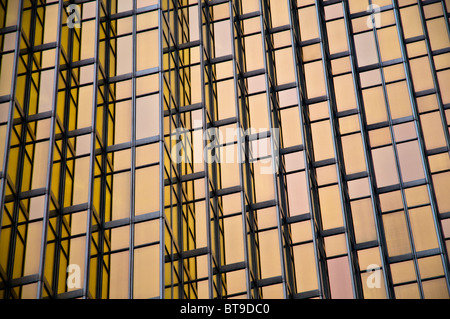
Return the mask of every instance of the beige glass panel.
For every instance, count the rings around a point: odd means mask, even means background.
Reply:
[[[31,275],[34,274],[38,274],[39,270],[40,252],[40,248],[42,236],[42,222],[37,222],[29,223],[27,227],[26,238],[25,254],[24,267],[24,271],[23,276]]]
[[[396,213],[391,213],[383,216],[383,221],[386,239],[388,251],[389,256],[396,256],[406,254],[411,252],[411,248],[410,246],[407,227],[405,217],[403,212],[398,212]]]
[[[400,168],[403,182],[408,182],[425,178],[423,167],[422,159],[420,153],[419,145],[417,141],[410,142],[399,144],[397,146]]]
[[[404,31],[404,35],[406,39],[413,37],[419,36],[423,34],[422,25],[420,22],[420,16],[417,4],[416,6],[411,6],[400,10],[401,19]]]
[[[230,22],[228,19],[223,21],[214,23],[214,32],[215,36],[214,40],[215,52],[215,56],[218,57],[227,55],[231,54],[232,50],[231,46],[232,42],[231,37]]]
[[[427,186],[423,185],[424,186],[421,186],[405,189],[405,194],[408,207],[412,207],[427,204],[429,204],[430,200],[429,198]]]
[[[85,157],[75,160],[74,177],[73,205],[85,203],[88,201],[88,187],[85,186],[89,184],[89,157]]]
[[[288,3],[287,1],[271,0],[270,1],[270,11],[271,15],[272,25],[273,28],[289,24],[289,8]]]
[[[405,285],[394,287],[395,297],[397,299],[420,299],[420,295],[417,283],[416,283]]]
[[[376,273],[372,272],[361,273],[361,279],[363,288],[364,298],[365,299],[386,299],[386,292],[384,280],[384,273],[383,275],[381,268],[380,270],[376,270]],[[379,287],[377,286],[373,287],[374,281],[373,277],[372,276],[378,276],[378,274],[381,278],[379,280]],[[371,286],[368,285],[369,282]]]
[[[218,114],[219,120],[223,119],[227,119],[236,116],[235,101],[235,89],[233,79],[228,81],[222,81],[217,83],[217,92]]]
[[[318,167],[316,170],[316,175],[317,183],[319,186],[324,185],[337,183],[338,181],[337,173],[336,169],[336,165],[329,165],[322,167]]]
[[[350,133],[359,132],[360,130],[359,118],[355,115],[350,115],[352,116],[348,116],[340,118],[339,119],[339,128],[342,135]]]
[[[420,116],[422,126],[422,130],[427,150],[435,149],[446,145],[445,137],[439,112],[435,112],[431,113],[428,113]]]
[[[326,6],[324,7],[325,17],[326,20],[330,20],[335,19],[341,17],[343,17],[343,11],[342,6],[339,2],[338,4]]]
[[[351,62],[349,57],[342,57],[344,58],[340,58],[331,60],[331,65],[332,73],[335,75],[344,73],[352,71],[351,70]]]
[[[358,64],[359,68],[364,66],[373,64],[378,63],[377,51],[376,46],[375,40],[373,32],[368,32],[360,34],[354,36],[355,45]]]
[[[303,214],[309,212],[308,192],[306,186],[306,176],[304,172],[292,174],[286,176],[287,184],[288,195],[289,213],[290,216],[294,216]]]
[[[129,247],[130,243],[129,244],[130,234],[130,226],[122,226],[124,227],[120,227],[111,229],[111,249],[112,251],[121,249]]]
[[[385,128],[378,129],[369,131],[370,144],[373,148],[386,145],[393,143],[392,142],[391,136],[389,128],[385,127]]]
[[[318,27],[316,15],[316,10],[315,6],[311,6],[306,8],[301,9],[298,11],[299,17],[301,40],[304,41],[316,38],[319,36],[318,31]]]
[[[279,246],[278,230],[271,230],[269,231],[259,232],[258,234],[260,254],[261,274],[261,278],[268,278],[282,275],[281,274],[281,264]]]
[[[274,285],[273,285],[262,287],[262,295],[264,299],[282,299],[283,297],[283,285],[281,284],[276,284]]]
[[[221,161],[220,165],[221,181],[221,188],[226,188],[236,186],[240,184],[238,158],[237,145],[234,144],[232,145],[220,148]]]
[[[421,251],[431,249],[438,248],[438,243],[432,212],[430,206],[425,206],[420,208],[409,210],[409,214],[414,241],[416,251]]]
[[[350,274],[350,269],[348,261],[348,257],[339,257],[341,258],[331,259],[327,261],[328,267],[328,272],[332,299],[352,299],[353,295],[352,284]]]
[[[309,221],[304,221],[306,222],[301,222],[293,224],[290,225],[291,234],[292,242],[294,243],[312,240],[313,237],[311,227],[311,222]]]
[[[156,136],[160,134],[159,104],[159,95],[156,94],[137,99],[136,104],[136,138],[137,140],[149,137]]]
[[[137,71],[157,67],[159,64],[159,60],[158,54],[159,50],[158,41],[158,30],[153,30],[151,31],[142,32],[137,34],[137,43],[136,47],[137,53],[136,65]],[[127,59],[131,60],[131,56],[125,55]],[[121,63],[118,54],[118,58],[119,66]],[[122,44],[118,41],[118,47]],[[129,52],[122,54],[129,54]],[[122,73],[127,73],[126,71]]]
[[[348,253],[347,252],[347,246],[345,234],[342,234],[334,236],[329,236],[324,238],[326,256],[328,257],[332,257],[344,254]]]
[[[387,115],[386,108],[383,91],[381,87],[376,87],[369,89],[363,90],[363,97],[367,123],[369,125],[381,122],[387,121]]]
[[[275,51],[275,55],[277,75],[277,84],[280,85],[295,82],[294,66],[294,62],[292,54],[292,48],[288,47],[290,48]]]
[[[257,219],[258,229],[263,229],[267,228],[276,227],[277,225],[277,211],[275,207],[269,207],[271,208],[261,209],[257,211]]]
[[[406,122],[408,123],[399,124],[394,126],[394,134],[396,142],[400,142],[412,139],[417,138],[417,136],[414,122]]]
[[[117,75],[127,74],[132,72],[132,61],[133,63],[132,54],[133,43],[132,40],[132,36],[125,36],[117,38],[117,51],[116,55],[117,69]]]
[[[129,281],[129,251],[124,252],[116,253],[111,255],[110,275],[109,292],[109,297],[112,299],[128,299]]]
[[[344,111],[356,108],[356,101],[355,97],[353,79],[351,74],[340,76],[334,78],[335,93],[338,112]]]
[[[295,152],[297,153],[292,153],[284,155],[284,157],[286,172],[290,172],[295,170],[299,170],[305,168],[304,161],[304,153],[302,152]]]
[[[347,33],[345,29],[344,19],[340,19],[327,23],[326,26],[327,30],[330,54],[333,54],[346,51],[348,50],[347,41]]]
[[[381,57],[382,61],[387,61],[399,58],[401,57],[401,53],[399,41],[397,32],[397,28],[397,26],[390,27],[377,30],[378,38],[380,49]]]
[[[94,57],[95,41],[95,21],[91,20],[93,21],[90,21],[82,22],[81,29],[82,30],[81,35],[81,51],[80,60],[88,59]]]
[[[338,186],[330,186],[332,187],[320,188],[319,191],[319,196],[320,208],[322,219],[322,224],[324,230],[342,227],[343,223],[341,207],[341,203]]]
[[[84,283],[84,271],[85,267],[83,267],[85,260],[85,254],[86,238],[87,237],[84,236],[80,237],[74,238],[70,240],[69,263],[70,264],[72,264],[80,266],[80,286],[82,287]],[[73,287],[69,287],[68,290],[69,291],[77,290],[78,288]]]
[[[306,84],[307,94],[308,98],[312,98],[322,96],[326,94],[325,87],[325,81],[323,71],[323,67],[322,62],[314,62],[305,64],[304,67],[305,72]]]
[[[115,144],[119,144],[131,141],[131,135],[132,131],[131,126],[132,116],[131,101],[124,101],[126,102],[117,103],[115,110],[115,117],[121,120],[115,121],[114,130],[114,136]]]
[[[152,246],[136,249],[134,251],[134,272],[133,297],[137,299],[145,299],[157,297],[159,296],[159,287],[160,285],[159,280],[160,274],[159,245],[152,245]]]
[[[331,127],[329,121],[321,121],[323,122],[314,123],[311,127],[313,140],[315,161],[319,161],[331,158],[334,158],[334,152],[332,136]]]
[[[47,111],[51,111],[53,102],[54,75],[54,70],[50,70],[46,71],[41,71],[41,84],[39,90],[40,91],[39,98],[39,108],[38,113],[46,112]]]
[[[160,237],[159,236],[159,221],[157,220],[151,220],[153,221],[149,221],[135,224],[134,239],[134,244],[137,245],[141,245],[159,241]]]
[[[398,80],[405,79],[405,76],[404,65],[401,63],[386,67],[383,68],[385,80],[387,83]]]
[[[425,43],[425,41],[417,41],[419,42],[415,42],[407,44],[407,50],[408,56],[409,58],[413,58],[418,56],[427,54],[427,49]]]
[[[381,83],[381,74],[379,69],[374,69],[376,70],[373,70],[361,73],[360,74],[361,87],[363,88],[376,85],[380,85]],[[385,73],[385,78],[387,78],[386,74]]]
[[[444,271],[442,263],[442,260],[440,255],[435,255],[437,256],[433,256],[419,259],[418,262],[420,274],[422,279],[430,278],[433,277],[442,276],[444,275]]]
[[[49,146],[49,141],[35,144],[34,160],[33,165],[32,189],[45,188],[46,186],[46,181],[48,168]]]
[[[372,150],[373,162],[374,166],[377,185],[379,188],[396,184],[399,182],[398,178],[398,174],[393,147],[389,146],[387,147],[380,148]]]
[[[360,270],[364,270],[368,269],[370,265],[381,265],[381,260],[379,247],[374,247],[376,248],[371,248],[357,251],[359,266]]]
[[[437,75],[440,89],[441,97],[444,105],[450,103],[450,70],[446,70],[444,71],[437,72]]]
[[[387,86],[387,92],[389,103],[390,110],[392,119],[396,119],[412,115],[411,104],[408,91],[407,86],[405,81],[401,82],[398,82]]]
[[[430,39],[431,49],[434,51],[450,47],[449,35],[447,28],[445,24],[445,20],[442,16],[441,18],[433,19],[427,21],[428,32]]]
[[[252,12],[259,11],[259,1],[257,0],[245,0],[247,1],[242,1],[242,11],[243,13],[247,13]]]
[[[391,192],[382,194],[379,195],[381,208],[383,212],[391,211],[403,208],[403,204],[402,200],[401,193],[400,191],[395,191]]]
[[[131,165],[131,149],[126,149],[126,150],[115,152],[113,154],[113,158],[114,170],[117,171],[128,169],[130,169]]]
[[[113,220],[125,218],[130,217],[130,212],[131,190],[130,192],[131,181],[130,172],[124,172],[126,173],[117,174],[113,175],[112,198],[112,218]]]
[[[350,12],[350,13],[354,13],[366,11],[368,7],[368,0],[349,0]]]
[[[245,49],[246,71],[250,71],[259,69],[264,67],[263,59],[263,55],[262,42],[261,34],[245,37]]]
[[[244,270],[240,271],[227,272],[226,274],[227,286],[227,292],[229,295],[238,293],[242,292],[246,292],[246,274]]]
[[[92,113],[93,93],[93,89],[92,84],[91,86],[87,86],[79,88],[79,97],[77,111],[77,128],[83,128],[92,126]]]
[[[8,1],[7,11],[6,12],[6,16],[5,27],[11,26],[17,24],[18,12],[19,7],[19,3],[20,2],[12,0],[14,1]]]
[[[372,203],[370,199],[365,199],[357,201],[351,201],[351,207],[354,227],[356,243],[361,243],[370,241],[377,240],[377,237],[373,214]]]
[[[425,299],[448,299],[449,295],[447,286],[445,278],[438,278],[440,279],[436,279],[422,282],[423,290]]]
[[[82,234],[86,233],[87,227],[87,213],[88,212],[84,211],[83,212],[79,212],[71,215],[71,224],[70,235],[73,236]]]
[[[301,145],[302,143],[302,132],[300,124],[300,118],[299,111],[297,107],[292,107],[294,108],[285,109],[281,111],[282,132],[283,146],[285,148],[292,146]]]
[[[360,172],[366,171],[366,168],[364,152],[362,141],[361,134],[355,134],[342,137],[342,144],[344,159],[346,174],[348,175]]]
[[[254,167],[255,190],[256,196],[256,202],[261,202],[271,200],[273,200],[275,195],[274,191],[273,176],[273,164],[271,159],[267,160],[261,160],[253,163]]]
[[[136,170],[135,198],[135,216],[139,215],[159,211],[160,207],[160,201],[159,197],[160,187],[159,166],[153,166],[148,168],[140,169]]]
[[[317,272],[315,260],[314,246],[311,242],[310,244],[301,245],[293,247],[295,274],[296,281],[297,285],[297,291],[302,292],[314,290],[318,288],[317,276]]]
[[[426,90],[433,88],[433,81],[429,61],[427,57],[419,58],[409,60],[410,64],[412,77],[415,91],[418,92]]]
[[[416,99],[419,112],[421,113],[433,110],[437,110],[438,109],[438,105],[437,98],[435,94],[430,94],[432,95],[429,95],[422,97]]]
[[[368,178],[362,178],[364,179],[360,179],[347,182],[348,186],[348,190],[350,199],[353,199],[368,196],[370,195],[370,189],[369,185]]]
[[[302,46],[303,60],[305,62],[311,61],[313,60],[320,59],[322,55],[321,51],[321,47],[320,44],[312,44],[314,45],[310,45],[303,47]]]
[[[391,264],[390,266],[391,268],[391,272],[393,283],[396,284],[411,281],[415,281],[416,279],[416,275],[413,261],[408,261]]]
[[[430,171],[433,173],[445,170],[450,169],[450,157],[448,153],[444,153],[442,154],[438,154],[433,156],[429,156],[428,158],[430,167]]]

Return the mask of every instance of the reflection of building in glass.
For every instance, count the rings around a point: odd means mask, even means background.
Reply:
[[[0,0],[0,8],[0,270],[0,298],[235,298],[448,298],[450,286],[449,260],[450,234],[450,81],[449,0],[384,0],[166,0],[113,0],[83,1],[66,11],[61,0]],[[209,160],[231,152],[236,161]],[[210,134],[202,140],[203,132],[221,131],[222,141]],[[259,132],[240,139],[250,128]],[[279,129],[280,139],[268,133]],[[191,161],[175,160],[180,154]],[[203,160],[203,149],[207,149],[208,160]]]

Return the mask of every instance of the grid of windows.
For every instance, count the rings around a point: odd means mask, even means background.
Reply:
[[[440,298],[450,298],[450,55],[449,0],[0,0],[0,287],[0,298]]]

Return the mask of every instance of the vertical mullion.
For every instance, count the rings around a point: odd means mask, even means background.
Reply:
[[[278,147],[275,146],[275,138],[280,135],[274,133],[278,129],[279,123],[276,115],[274,118],[273,112],[277,105],[274,105],[274,100],[272,95],[274,91],[274,84],[270,80],[270,76],[275,82],[273,54],[272,42],[269,49],[267,42],[270,38],[270,30],[266,29],[270,27],[270,16],[268,0],[259,0],[261,25],[262,42],[262,46],[264,54],[264,62],[265,78],[267,102],[267,109],[271,136],[270,140],[271,146],[271,155],[273,174],[275,204],[277,219],[277,226],[279,243],[280,255],[281,274],[282,278],[283,294],[284,299],[288,298],[286,271],[284,254],[283,235],[281,229],[283,221],[280,210],[280,203],[278,189],[278,182],[277,177],[278,171],[277,156],[275,152],[279,154],[280,140],[278,142]]]
[[[89,295],[90,256],[91,248],[92,226],[92,219],[94,215],[93,211],[94,207],[94,183],[96,159],[95,157],[96,145],[97,145],[96,140],[97,108],[98,86],[99,58],[99,40],[100,34],[101,12],[101,8],[102,2],[98,1],[96,3],[95,33],[94,64],[93,90],[92,109],[91,136],[91,145],[90,156],[89,173],[88,196],[88,203],[85,250],[84,272],[83,289],[83,298],[88,299]]]
[[[300,125],[302,129],[302,142],[304,146],[304,150],[305,154],[304,159],[305,170],[306,190],[312,190],[311,180],[313,173],[312,160],[313,156],[312,139],[310,125],[308,119],[308,110],[305,93],[306,92],[302,51],[300,44],[301,39],[299,25],[296,2],[292,0],[288,0],[290,4],[290,8],[289,13],[290,17],[292,46],[296,65],[294,69],[296,79],[297,97],[299,105]],[[319,252],[318,244],[318,232],[316,231],[314,213],[318,211],[318,198],[317,193],[313,191],[308,191],[308,203],[310,214],[311,231],[313,235],[312,240],[314,248],[314,255],[316,266],[316,274],[318,285],[319,295],[326,298],[330,296],[329,287],[327,278],[326,263],[318,256]],[[317,215],[317,226],[320,227],[321,223],[320,214]],[[320,268],[322,264],[324,268]]]
[[[58,5],[59,8],[57,20],[58,24],[56,40],[57,42],[56,46],[54,80],[52,113],[50,133],[49,149],[46,186],[46,191],[44,207],[43,227],[42,232],[40,252],[39,271],[39,279],[38,284],[37,299],[42,298],[44,279],[47,239],[49,220],[49,212],[52,190],[51,192],[52,173],[55,142],[56,139],[55,134],[55,130],[57,111],[57,104],[59,81],[59,68],[61,52],[62,15],[63,5],[63,0],[59,0]],[[54,292],[56,295],[57,291]]]
[[[245,267],[246,287],[247,299],[251,298],[251,287],[249,254],[249,250],[247,236],[247,216],[245,200],[245,190],[244,183],[245,183],[243,170],[247,168],[248,162],[243,153],[244,147],[247,149],[247,142],[243,133],[243,131],[247,129],[247,123],[246,109],[243,98],[241,107],[239,107],[239,92],[244,93],[238,89],[241,88],[239,84],[239,78],[242,74],[237,75],[237,67],[238,63],[242,66],[242,43],[239,13],[239,1],[235,1],[237,8],[237,14],[236,16],[233,1],[229,1],[230,30],[232,37],[231,41],[233,70],[233,79],[234,83],[233,87],[235,91],[235,105],[236,111],[238,136],[237,137],[237,146],[239,170],[239,176],[241,188],[240,194],[241,196],[242,226],[243,231]],[[238,25],[237,30],[238,34],[235,34],[235,23]],[[249,222],[253,222],[253,216]],[[234,40],[238,37],[238,41]],[[236,56],[236,52],[238,52],[238,56]],[[237,45],[238,50],[235,49]]]
[[[210,179],[207,148],[208,144],[207,139],[203,137],[203,154],[204,160],[205,182],[205,205],[206,231],[208,251],[207,257],[208,267],[208,291],[209,299],[212,299],[214,295],[213,290],[213,259],[212,250],[211,227],[211,210],[210,208],[211,194],[209,190]],[[199,45],[200,57],[201,98],[203,107],[202,110],[202,129],[203,135],[206,135],[209,125],[207,113],[207,107],[205,83],[205,50],[208,45],[204,43],[203,24],[203,3],[201,0],[198,4]]]
[[[352,288],[354,298],[361,298],[362,294],[362,290],[361,281],[359,277],[358,261],[357,255],[355,251],[355,245],[353,229],[353,225],[349,203],[348,189],[345,180],[345,166],[343,161],[342,146],[340,140],[339,125],[337,117],[336,102],[333,79],[330,73],[330,63],[329,56],[328,39],[325,22],[323,18],[323,1],[315,0],[316,11],[320,40],[325,81],[326,93],[328,97],[327,101],[329,109],[330,122],[333,141],[334,155],[336,162],[336,169],[338,180],[338,184],[340,196],[343,221],[345,230],[345,234],[347,246],[347,251],[350,273],[351,271]]]
[[[160,189],[159,195],[160,205],[159,211],[160,235],[160,284],[160,299],[165,299],[165,219],[164,215],[165,207],[165,202],[164,198],[165,186],[165,173],[164,175],[165,165],[164,161],[165,159],[164,134],[164,76],[163,53],[164,49],[163,40],[163,34],[164,30],[163,25],[163,2],[168,0],[158,0],[158,26],[159,30],[158,35],[158,48],[159,70],[158,74],[159,78],[159,101],[160,113],[159,124],[160,128],[159,141],[159,167]]]
[[[343,0],[343,13],[348,35],[348,43],[350,51],[350,60],[353,76],[353,82],[355,86],[355,94],[356,102],[359,108],[358,113],[359,123],[361,130],[366,165],[369,173],[368,177],[370,188],[370,195],[372,203],[372,207],[374,214],[374,220],[377,234],[379,249],[384,276],[385,287],[388,299],[394,297],[394,292],[391,284],[392,280],[389,268],[387,247],[384,236],[384,230],[377,195],[377,189],[374,178],[375,174],[374,168],[372,164],[372,157],[370,151],[370,144],[369,137],[366,131],[367,125],[365,119],[365,112],[361,86],[359,78],[359,73],[357,65],[355,44],[353,38],[353,30],[350,15],[348,0]]]
[[[135,184],[136,178],[136,109],[136,88],[137,56],[137,27],[136,0],[132,0],[133,11],[132,16],[132,109],[132,119],[131,142],[131,175],[130,173],[131,185],[130,218],[129,257],[129,299],[133,299],[134,293],[134,244],[135,222],[135,200],[136,188]]]

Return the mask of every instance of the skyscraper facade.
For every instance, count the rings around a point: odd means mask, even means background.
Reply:
[[[219,298],[334,298],[450,298],[450,79],[449,0],[0,0],[0,298],[163,298],[172,299]]]

